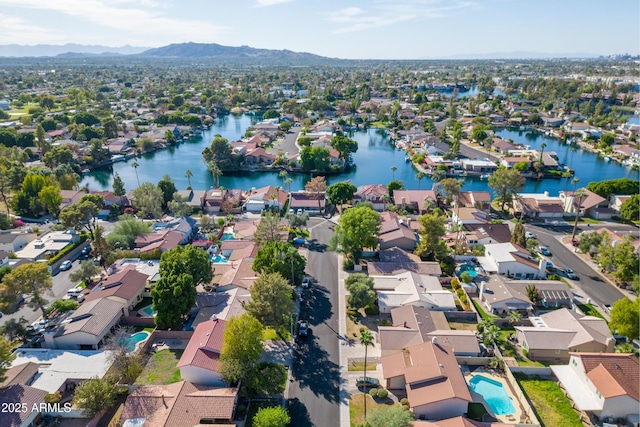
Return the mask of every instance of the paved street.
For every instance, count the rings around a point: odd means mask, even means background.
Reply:
[[[571,268],[577,274],[580,279],[579,281],[568,281],[574,283],[581,289],[597,304],[601,307],[605,305],[611,305],[616,301],[624,297],[624,294],[605,280],[600,274],[585,263],[557,238],[570,234],[572,227],[568,226],[554,230],[549,229],[536,226],[527,225],[526,229],[532,231],[536,236],[541,245],[548,247],[553,256],[547,258],[553,263],[556,268],[563,269],[567,267]]]
[[[268,150],[269,153],[277,156],[281,153],[289,153],[289,155],[295,154],[299,151],[295,143],[297,139],[299,133],[302,128],[300,126],[296,126],[291,128],[286,134],[283,141],[279,144]]]
[[[289,408],[292,419],[291,426],[315,426],[319,427],[340,425],[339,408],[339,389],[341,381],[339,359],[338,306],[338,268],[336,255],[325,250],[332,232],[333,224],[315,219],[308,224],[312,230],[309,248],[307,271],[313,278],[312,286],[305,293],[304,304],[301,310],[300,318],[309,320],[311,333],[306,340],[299,341],[294,357],[293,380],[289,389]]]

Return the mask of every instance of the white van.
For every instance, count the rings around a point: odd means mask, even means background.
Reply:
[[[67,295],[68,295],[71,297],[76,297],[82,293],[83,289],[78,287],[76,287],[67,291]]]

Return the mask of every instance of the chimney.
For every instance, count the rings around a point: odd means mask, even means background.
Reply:
[[[483,293],[485,289],[486,283],[485,281],[482,281],[480,285],[479,299],[481,300],[482,298]]]
[[[408,322],[404,321],[403,326],[405,328],[407,328],[407,323]]]
[[[436,336],[433,336],[431,340],[431,341],[433,345],[437,345],[438,344],[438,340]]]
[[[165,398],[164,394],[161,395],[162,403],[165,407],[166,405]]]

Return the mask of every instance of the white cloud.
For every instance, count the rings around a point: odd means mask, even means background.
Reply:
[[[294,1],[295,0],[256,0],[256,6],[254,7],[265,7],[272,6],[280,4],[287,3]]]
[[[148,40],[152,39],[164,42],[174,37],[176,33],[185,39],[194,40],[210,39],[215,35],[225,31],[226,27],[218,27],[204,21],[183,19],[167,16],[164,5],[152,0],[135,1],[131,0],[50,0],[46,1],[36,0],[21,0],[18,4],[13,0],[0,0],[0,5],[56,12],[105,27],[109,29],[117,30],[117,33],[111,34],[107,38],[124,40],[140,38]]]
[[[19,44],[36,44],[41,43],[44,39],[48,43],[65,42],[64,36],[44,27],[40,24],[32,23],[16,17],[0,14],[0,39],[11,40]]]
[[[340,25],[333,32],[338,33],[346,33],[388,26],[401,22],[444,17],[461,10],[477,5],[470,1],[460,1],[453,3],[444,3],[440,0],[376,0],[370,10],[366,11],[357,7],[350,7],[325,14],[329,21]]]

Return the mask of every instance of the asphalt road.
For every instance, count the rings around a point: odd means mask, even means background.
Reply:
[[[305,340],[299,340],[294,355],[292,381],[289,386],[289,398],[288,402],[292,426],[340,426],[339,389],[342,379],[340,375],[339,354],[338,309],[338,268],[336,255],[326,249],[332,230],[333,224],[315,219],[309,222],[311,230],[307,268],[307,272],[313,279],[311,287],[305,291],[304,302],[301,308],[300,319],[309,319],[311,334]]]
[[[525,228],[535,234],[540,245],[548,247],[553,256],[544,257],[552,262],[555,267],[560,269],[571,268],[576,274],[580,280],[575,281],[567,279],[570,283],[574,283],[586,294],[585,297],[589,297],[600,306],[611,305],[615,302],[624,297],[624,294],[605,280],[599,273],[586,264],[575,254],[557,239],[561,236],[570,235],[572,228],[571,226],[559,227],[548,227],[544,228],[537,226],[527,225]]]
[[[297,154],[299,150],[295,143],[298,135],[302,128],[303,127],[298,126],[294,126],[286,133],[282,142],[276,146],[268,150],[269,153],[277,156],[281,153]]]

